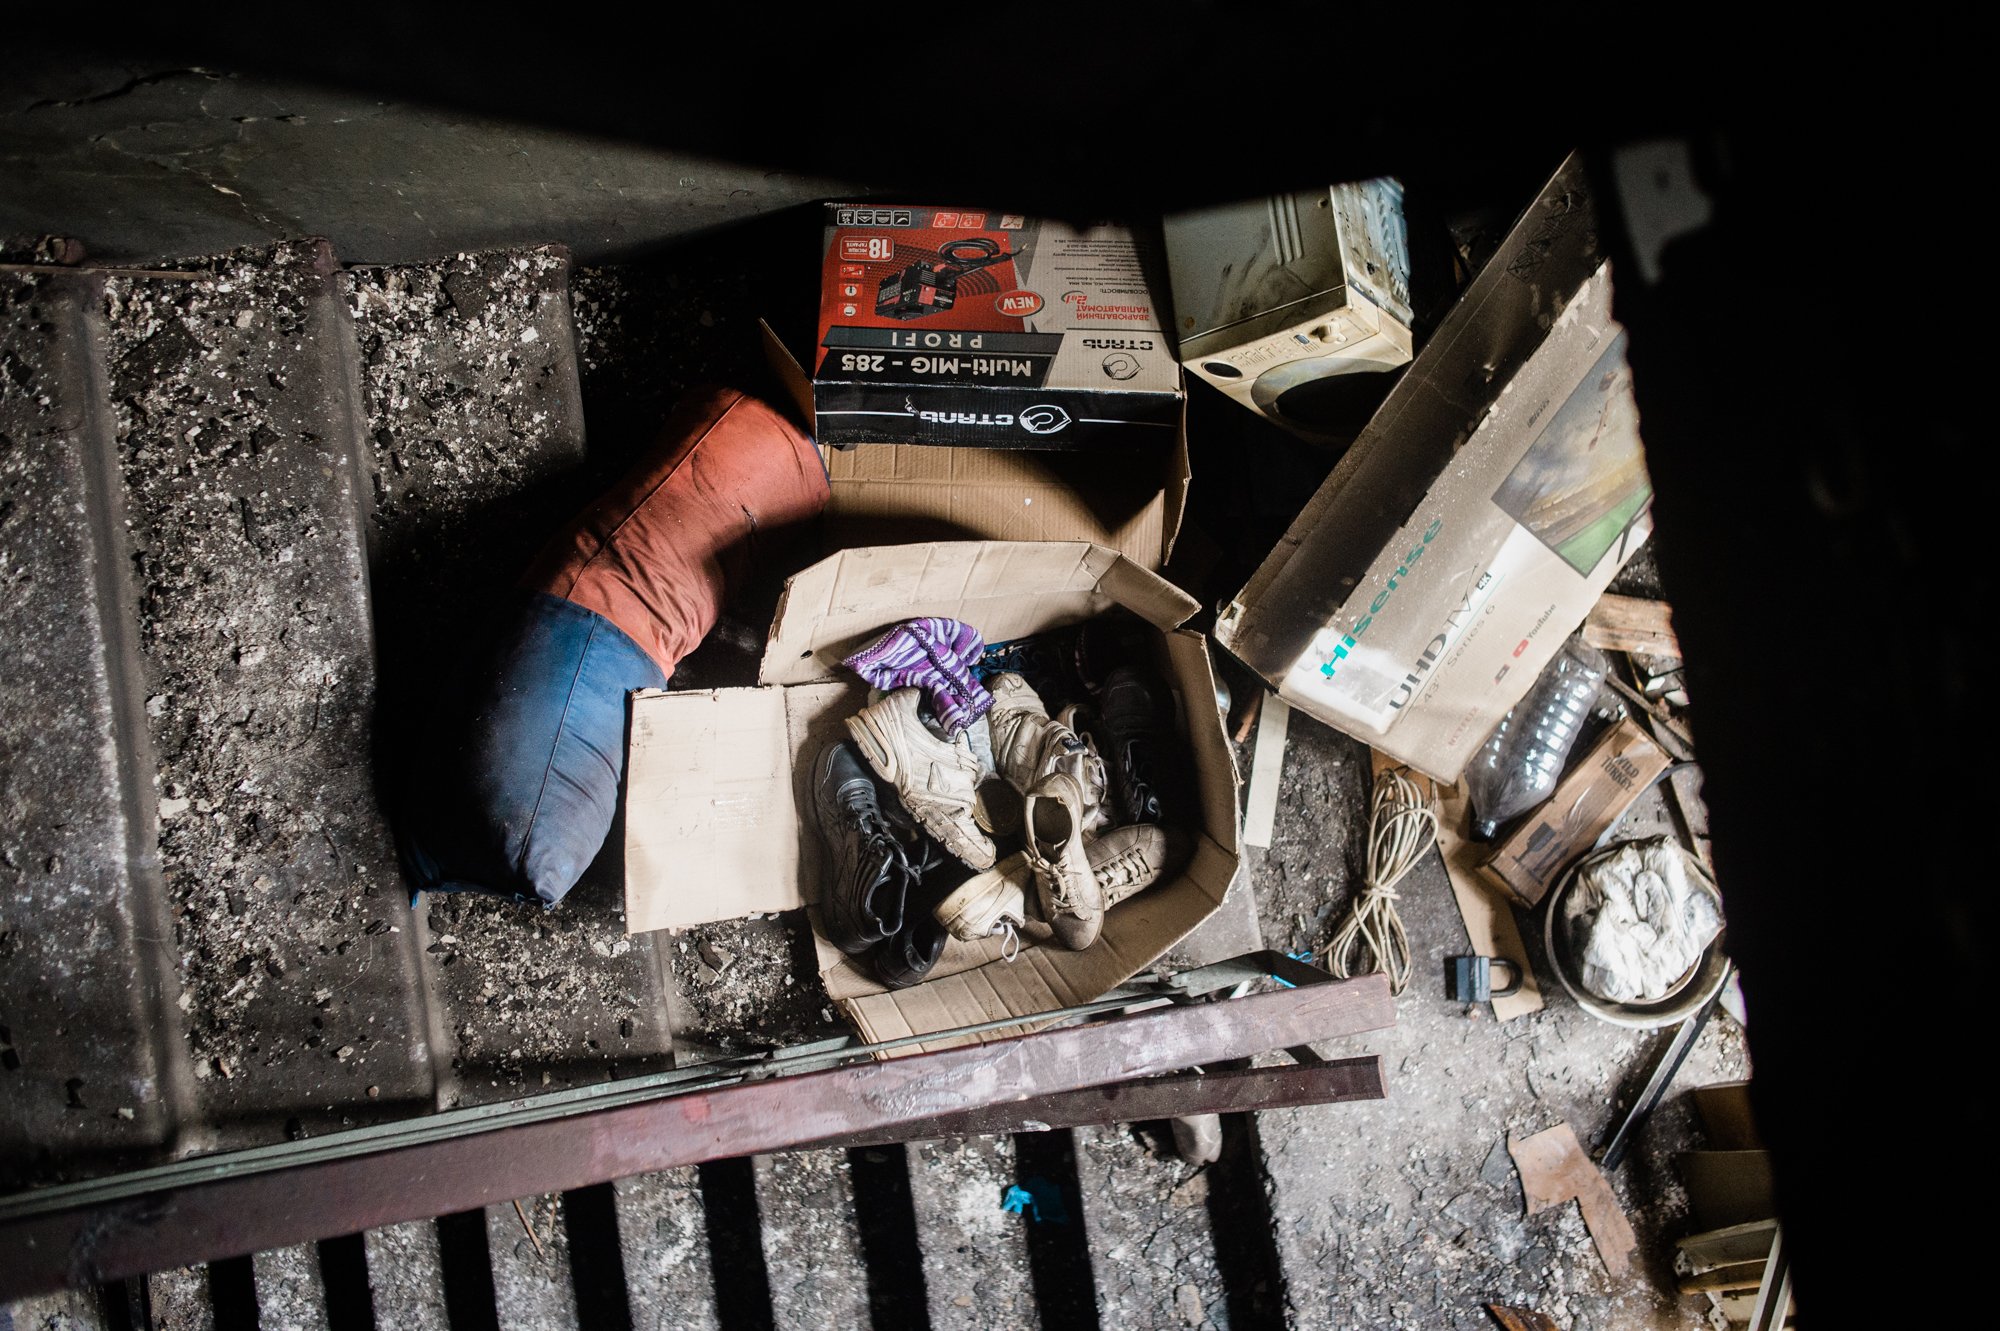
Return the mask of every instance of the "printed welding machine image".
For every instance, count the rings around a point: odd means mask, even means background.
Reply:
[[[878,316],[905,320],[919,318],[951,309],[956,301],[958,283],[962,276],[1013,258],[997,242],[984,236],[952,240],[940,248],[938,261],[920,260],[883,279],[879,285],[875,311]]]

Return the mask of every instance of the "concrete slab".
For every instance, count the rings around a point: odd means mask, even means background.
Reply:
[[[65,1291],[0,1306],[0,1331],[106,1331],[109,1324],[103,1315],[94,1289]]]
[[[426,267],[355,269],[345,277],[360,345],[368,417],[369,533],[381,670],[377,715],[386,772],[423,773],[422,754],[455,742],[429,729],[453,707],[509,599],[515,575],[584,498],[578,485],[585,438],[566,253],[544,249],[466,255]],[[586,880],[553,914],[475,898],[432,895],[418,913],[427,971],[456,1075],[448,1098],[473,1102],[513,1093],[523,1085],[559,1087],[668,1064],[673,1045],[652,938],[626,938],[620,886],[613,863]]]
[[[1038,1328],[1043,1324],[1035,1297],[1026,1229],[1034,1220],[1003,1208],[1003,1201],[1017,1174],[1013,1139],[1005,1137],[972,1137],[907,1145],[911,1189],[924,1262],[924,1279],[932,1331],[978,1331],[986,1327]]]
[[[205,1267],[190,1267],[156,1272],[146,1277],[147,1297],[155,1331],[214,1331],[215,1319],[208,1291],[207,1271]]]
[[[329,1331],[326,1294],[315,1245],[306,1244],[258,1253],[253,1258],[259,1326],[283,1327],[290,1331]]]
[[[194,279],[113,278],[108,284],[110,374],[140,605],[140,647],[158,776],[160,852],[171,907],[188,1046],[204,1120],[218,1132],[266,1136],[290,1120],[297,1129],[435,1103],[428,1020],[404,898],[376,798],[369,758],[374,659],[355,461],[360,429],[350,324],[325,247],[305,244],[223,262]]]
[[[414,1221],[367,1231],[363,1236],[367,1265],[371,1303],[377,1328],[394,1328],[398,1331],[448,1331],[450,1323],[445,1300],[443,1267],[436,1224],[431,1221]]]
[[[1207,1206],[1207,1172],[1174,1156],[1170,1140],[1145,1140],[1132,1124],[1075,1129],[1077,1171],[1090,1250],[1101,1325],[1124,1326],[1215,1328],[1228,1325],[1226,1292]]]
[[[774,1322],[779,1331],[810,1331],[833,1326],[860,1326],[870,1324],[868,1277],[845,1151],[818,1150],[755,1158],[757,1195]]]
[[[547,1194],[518,1199],[518,1205],[487,1206],[485,1213],[499,1331],[573,1331],[580,1326],[571,1278],[568,1231],[562,1221],[561,1195]]]
[[[698,1171],[688,1167],[624,1179],[614,1184],[618,1227],[632,1326],[639,1331],[720,1331],[714,1280]]]
[[[132,1162],[167,1145],[186,1107],[187,1083],[180,1071],[164,934],[162,891],[151,841],[150,761],[137,693],[122,552],[110,539],[116,514],[108,408],[98,361],[99,279],[68,274],[0,276],[0,654],[9,663],[0,676],[0,1097],[0,1185],[48,1176],[95,1156]]]

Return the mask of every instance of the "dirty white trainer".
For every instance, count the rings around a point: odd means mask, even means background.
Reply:
[[[1023,817],[1025,853],[1033,870],[1040,913],[1064,946],[1081,951],[1095,942],[1101,930],[1105,906],[1084,845],[1085,798],[1076,780],[1064,772],[1054,772],[1040,778],[1025,796]]]
[[[951,743],[935,735],[923,723],[917,712],[920,690],[914,687],[889,692],[846,720],[846,725],[860,752],[881,779],[893,786],[907,811],[952,854],[974,869],[988,869],[994,862],[997,850],[973,818],[974,795],[980,776],[980,766],[963,732]]]
[[[1151,824],[1136,824],[1117,828],[1086,842],[1087,854],[1107,910],[1146,888],[1184,860],[1193,840],[1183,829],[1167,829]]]
[[[1052,719],[1039,695],[1020,675],[1002,671],[986,681],[994,702],[987,716],[995,768],[1023,796],[1043,778],[1058,771],[1072,777],[1082,795],[1083,831],[1094,832],[1109,824],[1108,787],[1104,762],[1092,743],[1075,729],[1073,706]]]
[[[965,942],[975,942],[1011,930],[1021,930],[1029,919],[1026,902],[1033,876],[1025,852],[1017,852],[981,873],[973,875],[944,898],[935,909],[935,915],[953,937]]]
[[[966,880],[935,908],[936,917],[954,937],[970,943],[1012,931],[1035,941],[1047,941],[1049,930],[1027,904],[1034,885],[1034,872],[1025,852],[1016,853]],[[1192,839],[1180,829],[1168,830],[1152,825],[1131,825],[1085,841],[1086,853],[1107,910],[1147,887],[1184,860]]]

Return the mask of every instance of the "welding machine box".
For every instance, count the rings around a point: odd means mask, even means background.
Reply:
[[[819,443],[833,445],[891,443],[1089,451],[1170,446],[1181,423],[1181,379],[1149,275],[1157,258],[1134,231],[1108,223],[1080,229],[1056,222],[982,210],[828,204],[817,342],[812,363],[812,391]]]
[[[1345,444],[1357,434],[1388,388],[1378,373],[1408,364],[1412,357],[1408,243],[1399,182],[1385,178],[1232,203],[1168,216],[1163,225],[1179,359],[1192,371],[1246,407],[1315,442]]]

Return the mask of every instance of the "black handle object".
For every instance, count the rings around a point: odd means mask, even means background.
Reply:
[[[1679,1024],[1670,1040],[1658,1050],[1653,1068],[1644,1087],[1608,1141],[1600,1159],[1601,1167],[1608,1171],[1617,1167],[1629,1146],[1638,1126],[1657,1104],[1678,1071],[1727,987],[1729,976],[1725,974],[1723,982],[1703,1005]]]

